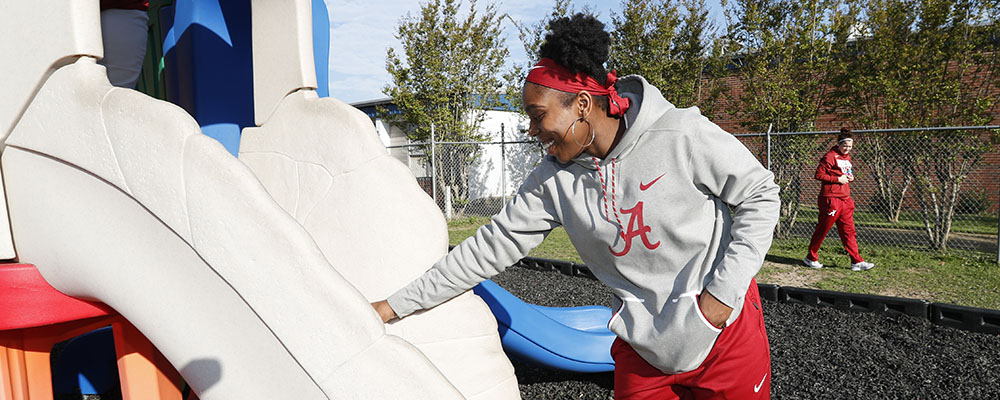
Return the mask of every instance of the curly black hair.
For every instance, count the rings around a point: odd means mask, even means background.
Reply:
[[[606,84],[607,72],[604,66],[609,57],[611,38],[604,28],[604,24],[590,14],[578,13],[572,16],[553,19],[549,24],[549,32],[545,37],[539,51],[539,56],[543,58],[549,58],[574,73],[583,72],[602,84]]]
[[[539,49],[539,57],[544,58],[549,58],[574,73],[582,72],[593,78],[603,85],[607,83],[607,71],[603,65],[609,58],[611,38],[609,33],[605,31],[604,24],[591,14],[578,13],[572,16],[553,19],[549,24],[549,31]],[[607,96],[594,96],[595,103],[601,110],[609,111],[609,104]],[[562,100],[563,106],[569,106],[573,101],[576,95],[567,93]]]

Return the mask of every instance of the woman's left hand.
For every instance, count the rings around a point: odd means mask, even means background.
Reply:
[[[720,328],[724,327],[725,323],[732,313],[733,309],[720,301],[706,289],[704,289],[699,297],[699,306],[706,319],[713,325]]]

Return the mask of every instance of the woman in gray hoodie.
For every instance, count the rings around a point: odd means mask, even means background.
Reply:
[[[778,188],[772,175],[739,141],[700,114],[698,108],[677,109],[639,75],[619,78],[603,69],[609,53],[610,37],[596,18],[581,14],[552,21],[540,52],[541,60],[528,74],[523,90],[523,104],[530,121],[529,134],[540,141],[548,154],[498,215],[410,284],[373,306],[385,321],[434,306],[505,270],[539,244],[554,227],[563,226],[582,259],[600,281],[612,288],[614,314],[607,325],[618,337],[611,350],[615,363],[615,398],[770,398],[770,357],[760,300],[754,278],[770,245],[779,210]]]

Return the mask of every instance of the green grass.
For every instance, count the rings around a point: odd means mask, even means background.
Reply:
[[[798,267],[808,248],[808,238],[775,239],[767,257],[768,262],[758,275],[758,281],[772,283],[803,278],[808,284],[803,286],[836,291],[918,298],[930,301],[994,309],[1000,309],[1000,267],[996,263],[995,255],[978,252],[952,250],[944,253],[911,249],[903,249],[884,246],[861,247],[862,256],[868,261],[876,263],[877,267],[862,273],[851,271],[849,258],[838,239],[828,238],[820,249],[820,261],[828,267],[818,271]],[[799,277],[788,277],[787,274],[795,274]]]
[[[776,239],[769,252],[765,265],[757,276],[758,282],[845,292],[883,295],[924,299],[929,301],[1000,310],[1000,267],[996,263],[996,254],[954,250],[944,253],[882,246],[861,248],[862,254],[868,261],[876,262],[877,267],[867,272],[854,272],[850,270],[850,261],[837,238],[827,238],[820,251],[820,260],[829,267],[818,271],[799,266],[808,246],[808,238]],[[551,233],[542,244],[532,251],[528,256],[582,262],[562,228],[558,228]],[[456,244],[473,235],[478,227],[489,222],[487,217],[470,217],[449,222],[450,243]]]
[[[528,254],[532,257],[570,261],[581,263],[582,261],[576,251],[569,239],[567,234],[564,229],[560,227],[553,230],[543,242]],[[466,217],[468,218],[456,219],[449,222],[449,230],[450,244],[455,245],[459,243],[466,238],[474,235],[479,226],[490,223],[489,217]]]

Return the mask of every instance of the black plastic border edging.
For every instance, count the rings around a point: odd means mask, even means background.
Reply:
[[[761,299],[771,301],[779,301],[779,292],[780,286],[772,284],[764,284],[758,283],[758,288]]]
[[[930,307],[930,321],[935,324],[969,331],[993,334],[1000,334],[1000,310],[995,310],[976,308],[940,303],[933,303]]]
[[[996,310],[968,307],[942,303],[931,303],[925,300],[851,293],[781,286],[772,284],[757,284],[762,299],[771,301],[804,304],[816,307],[830,307],[853,312],[873,312],[890,316],[905,315],[927,319],[933,324],[975,332],[991,334],[1000,334],[1000,310]],[[565,261],[531,257],[525,257],[513,265],[541,271],[558,271],[565,275],[584,277],[597,280],[595,276],[586,265]]]
[[[807,304],[817,307],[833,307],[847,311],[872,312],[887,315],[906,315],[928,319],[930,303],[925,300],[873,295],[836,292],[823,290],[788,287],[778,287],[778,300],[787,303]]]

